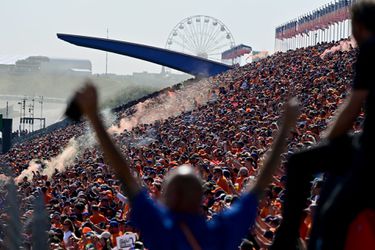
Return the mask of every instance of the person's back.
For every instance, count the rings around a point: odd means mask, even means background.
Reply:
[[[355,69],[355,76],[353,86],[353,91],[362,91],[367,92],[365,111],[365,119],[363,128],[362,143],[364,149],[369,151],[371,146],[371,142],[375,141],[375,74],[373,65],[375,61],[375,22],[374,18],[375,12],[375,3],[368,3],[366,4],[359,4],[354,6],[352,11],[353,15],[353,35],[357,41],[359,46],[359,52]]]
[[[200,213],[179,213],[171,210],[160,204],[156,204],[144,191],[135,197],[132,203],[131,219],[140,231],[141,231],[147,246],[151,249],[192,249],[191,247],[195,245],[199,245],[200,249],[236,249],[241,243],[241,236],[245,236],[256,217],[257,213],[258,197],[253,193],[248,193],[236,202],[231,209],[217,215],[208,222]]]

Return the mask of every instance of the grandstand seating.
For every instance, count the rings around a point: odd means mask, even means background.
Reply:
[[[230,206],[241,192],[244,186],[257,176],[263,158],[272,143],[272,134],[277,128],[283,104],[289,96],[297,96],[303,108],[293,135],[289,140],[288,154],[305,146],[310,146],[320,140],[319,136],[348,92],[353,74],[352,66],[355,60],[356,50],[344,52],[338,51],[321,58],[322,53],[335,44],[325,43],[312,47],[275,54],[258,62],[234,69],[209,79],[211,84],[207,103],[196,103],[195,108],[152,124],[138,124],[131,132],[127,131],[113,137],[124,153],[132,158],[134,168],[154,198],[159,198],[161,184],[167,171],[175,166],[187,163],[192,164],[205,180],[204,186],[206,190],[204,204],[208,221],[216,213]],[[76,227],[74,232],[79,238],[83,233],[86,218],[91,218],[93,205],[98,205],[100,212],[106,218],[96,226],[104,228],[110,225],[109,221],[115,218],[120,225],[120,231],[138,232],[128,222],[126,202],[121,197],[119,183],[105,162],[101,153],[96,146],[83,148],[64,172],[56,172],[50,180],[37,173],[19,182],[18,186],[19,194],[22,199],[21,208],[23,214],[27,214],[30,209],[30,204],[38,187],[43,190],[47,207],[53,220],[51,228],[58,244],[63,242],[58,231],[64,219],[69,218]],[[78,124],[72,124],[15,145],[11,151],[5,155],[0,156],[0,161],[11,168],[14,177],[29,167],[30,160],[39,159],[43,162],[59,155],[71,139],[87,133],[87,124],[83,122]],[[269,246],[272,240],[273,234],[280,221],[284,179],[284,162],[259,207],[259,217],[255,226],[251,231],[258,245],[263,248]],[[137,104],[153,100],[163,101],[160,96],[183,89],[187,89],[202,80],[191,80],[114,109],[118,121],[122,117],[134,114]],[[231,188],[226,195],[211,179],[213,167],[221,167]],[[130,143],[135,138],[151,137],[151,142],[142,144]],[[248,170],[248,176],[240,176],[239,172],[242,167]],[[311,207],[314,197],[306,201],[306,207]],[[354,129],[360,130],[361,115]],[[64,244],[87,244],[81,240],[77,242]],[[310,227],[311,220],[306,219],[306,228]],[[6,195],[1,191],[0,196]]]

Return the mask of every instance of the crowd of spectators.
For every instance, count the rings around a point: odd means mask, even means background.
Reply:
[[[279,125],[283,103],[291,96],[297,96],[301,104],[302,112],[289,140],[288,151],[283,157],[283,161],[294,151],[314,144],[319,141],[320,135],[349,90],[353,72],[352,68],[357,50],[331,53],[322,58],[321,54],[335,43],[326,43],[304,49],[299,49],[285,53],[277,53],[258,62],[241,67],[211,78],[212,87],[207,104],[197,104],[195,109],[153,124],[140,124],[132,130],[113,136],[123,153],[128,154],[134,167],[134,173],[141,177],[143,184],[155,199],[159,198],[164,177],[170,169],[183,164],[191,164],[205,181],[202,208],[208,221],[217,213],[228,208],[235,202],[242,190],[256,179],[263,158],[272,143],[272,135]],[[1,165],[10,167],[16,177],[29,166],[29,162],[36,159],[40,166],[40,171],[35,171],[32,177],[25,177],[18,184],[18,191],[21,208],[22,220],[26,229],[32,213],[32,202],[40,190],[43,194],[51,224],[49,235],[51,249],[111,249],[117,246],[116,237],[136,234],[136,249],[143,249],[142,236],[132,225],[127,200],[122,193],[120,184],[107,164],[97,146],[89,147],[79,154],[72,165],[63,172],[56,172],[50,179],[42,175],[43,162],[59,154],[72,137],[77,137],[85,132],[87,124],[83,122],[71,125],[14,146],[9,153],[0,156]],[[241,249],[267,249],[281,220],[281,207],[283,202],[285,178],[283,163],[259,206],[259,215],[254,228],[249,229],[248,238],[241,244]],[[312,184],[310,199],[306,201],[305,219],[300,231],[301,239],[307,240],[322,181],[318,175]],[[129,144],[129,138],[151,136],[151,140],[144,144]],[[118,117],[129,112],[130,104],[116,109]],[[1,224],[6,224],[6,215],[3,211],[5,204],[0,202]],[[29,231],[25,230],[25,244],[31,244],[28,240]],[[0,200],[4,199],[6,193],[3,188],[0,192]],[[360,130],[361,117],[353,129]],[[147,98],[158,98],[156,94]],[[195,84],[191,80],[186,84]]]

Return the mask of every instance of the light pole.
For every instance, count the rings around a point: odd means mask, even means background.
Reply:
[[[40,104],[41,109],[40,116],[40,129],[44,128],[43,127],[42,125],[43,111],[43,96],[40,96],[39,102]]]
[[[20,112],[19,115],[20,113],[19,127],[19,136],[21,133],[21,127],[22,113],[22,101],[18,102],[18,103],[20,106]]]

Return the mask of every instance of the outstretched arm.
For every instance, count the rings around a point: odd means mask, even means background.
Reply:
[[[108,134],[98,113],[97,94],[96,88],[90,83],[87,83],[76,95],[76,101],[77,101],[82,113],[87,116],[88,119],[91,123],[95,131],[105,156],[109,163],[111,165],[120,181],[121,181],[125,188],[124,190],[130,201],[134,197],[140,192],[141,188],[136,179],[132,174],[130,170],[130,163],[129,159],[121,154],[118,148],[114,144],[112,140]]]
[[[254,186],[250,191],[257,195],[259,197],[262,195],[265,189],[271,182],[274,174],[279,165],[280,160],[280,156],[283,152],[286,143],[286,139],[289,134],[290,130],[295,124],[298,114],[298,101],[294,98],[287,103],[285,111],[282,125],[273,143],[270,154],[265,160],[262,168],[260,173]]]
[[[368,90],[354,90],[341,109],[333,125],[325,132],[323,136],[330,140],[341,136],[348,132],[353,126],[354,121],[360,113],[363,105],[368,95]]]
[[[271,181],[276,170],[279,165],[280,155],[283,151],[285,144],[286,138],[290,132],[290,128],[294,125],[298,114],[298,107],[296,99],[293,99],[286,104],[286,109],[284,115],[284,122],[272,146],[272,151],[265,161],[264,165],[261,172],[258,177],[254,187],[249,189],[231,208],[219,214],[214,218],[210,222],[213,228],[218,228],[218,232],[223,232],[223,235],[219,235],[218,237],[225,237],[227,240],[227,245],[223,246],[223,249],[235,249],[240,244],[241,240],[248,232],[250,226],[254,224],[258,209],[258,202],[264,191]]]

